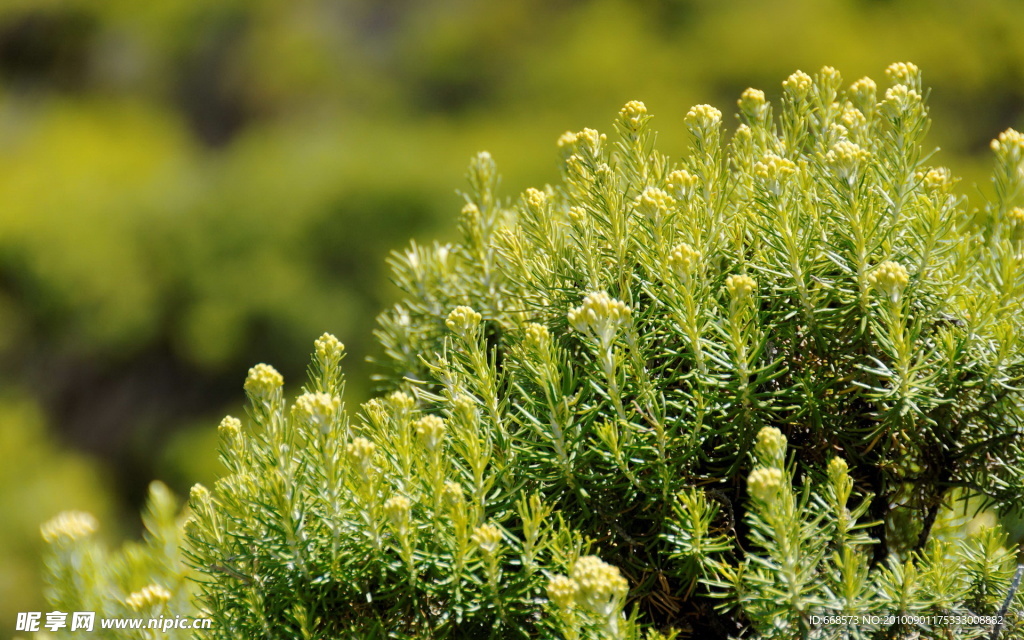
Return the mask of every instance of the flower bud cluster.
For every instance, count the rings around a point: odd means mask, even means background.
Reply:
[[[672,210],[675,205],[675,199],[663,190],[656,187],[646,187],[643,191],[637,198],[636,207],[639,212],[647,218],[654,221],[663,220],[666,215]]]
[[[576,581],[566,576],[556,575],[549,580],[547,587],[547,594],[550,601],[560,609],[566,610],[572,607],[575,603],[576,598],[579,592],[579,586]]]
[[[895,261],[885,261],[878,266],[868,277],[869,284],[886,295],[894,302],[899,298],[909,281],[909,276],[905,267]]]
[[[761,460],[767,465],[782,467],[784,463],[787,445],[787,439],[778,428],[772,427],[765,427],[760,430],[756,438],[755,448]]]
[[[464,339],[469,339],[474,335],[475,331],[482,321],[482,315],[467,306],[458,306],[450,312],[446,320],[446,326],[456,335]]]
[[[777,191],[780,183],[786,178],[796,173],[798,168],[793,161],[768,152],[761,161],[757,162],[754,167],[754,172],[757,177],[765,181],[773,190]]]
[[[296,399],[291,411],[292,418],[299,423],[311,426],[325,433],[329,430],[340,408],[341,402],[340,398],[326,393],[318,392],[316,393],[304,393]]]
[[[283,387],[283,377],[271,366],[267,364],[258,364],[250,369],[244,384],[244,389],[252,398],[261,400],[269,398]]]
[[[344,352],[345,347],[335,336],[329,333],[324,333],[315,342],[315,351],[317,359],[324,364],[337,363],[341,358]]]
[[[436,451],[443,438],[446,429],[444,420],[437,416],[433,415],[427,415],[415,421],[413,425],[419,444],[426,450],[430,452]]]
[[[527,207],[533,211],[540,212],[545,209],[548,199],[548,194],[545,192],[529,186],[525,191],[523,195],[524,201]]]
[[[721,111],[707,104],[703,104],[692,107],[685,116],[685,123],[691,134],[699,142],[703,142],[712,138],[717,132],[722,120],[722,115]]]
[[[577,560],[571,572],[572,579],[577,584],[578,590],[576,597],[577,604],[592,612],[605,617],[614,615],[628,593],[628,583],[617,568],[604,562],[596,556],[584,556]]]
[[[768,110],[768,105],[766,101],[764,91],[748,87],[741,95],[737,103],[739,110],[753,122],[760,122],[765,116]]]
[[[369,477],[373,469],[373,462],[376,446],[366,438],[358,437],[346,446],[347,456],[363,478]]]
[[[502,538],[500,530],[495,526],[491,524],[484,524],[474,529],[472,536],[472,540],[486,555],[494,555],[500,545]]]
[[[735,274],[729,276],[726,280],[726,288],[731,298],[735,301],[741,301],[750,297],[756,289],[757,285],[755,280],[749,276],[742,274]]]
[[[390,524],[394,527],[397,532],[402,533],[407,532],[409,526],[411,515],[411,501],[407,498],[403,496],[393,496],[384,503],[383,508],[385,516]]]
[[[592,334],[603,344],[610,344],[619,328],[628,323],[631,317],[631,310],[626,304],[611,297],[606,292],[594,292],[585,297],[581,306],[571,309],[568,313],[568,321],[573,328],[582,333]]]
[[[920,71],[915,64],[907,62],[899,62],[889,65],[885,71],[886,75],[892,83],[912,87],[920,87],[921,82]]]
[[[997,138],[993,140],[990,145],[992,150],[1007,162],[1011,164],[1020,163],[1024,158],[1024,135],[1011,127],[999,134]]]
[[[666,179],[668,191],[678,199],[683,201],[687,201],[693,197],[699,184],[699,180],[697,176],[693,175],[685,170],[682,169],[671,172]]]
[[[619,122],[629,131],[636,132],[651,118],[644,103],[639,101],[634,100],[626,103],[619,113]]]
[[[920,177],[926,189],[930,191],[940,191],[948,189],[952,185],[953,181],[951,172],[946,167],[937,167],[924,172]]]
[[[877,101],[877,85],[870,77],[864,77],[853,83],[850,88],[850,95],[855,105],[862,111],[864,111],[874,106]]]
[[[748,492],[756,499],[766,503],[772,502],[778,495],[782,488],[784,476],[781,469],[774,467],[758,467],[749,474],[748,479]]]
[[[131,609],[138,611],[164,603],[170,600],[172,595],[170,591],[163,587],[155,584],[144,586],[141,590],[132,593],[126,598],[125,603]]]
[[[41,534],[44,540],[49,543],[60,542],[69,542],[92,535],[98,528],[98,523],[95,517],[87,512],[77,511],[65,511],[43,524],[41,528]]]
[[[886,90],[885,97],[882,103],[883,110],[892,118],[898,117],[910,111],[920,108],[922,103],[922,96],[918,91],[902,84],[898,84]]]
[[[853,142],[842,140],[835,144],[825,157],[826,163],[830,165],[840,179],[849,181],[855,178],[858,173],[860,165],[871,158],[871,153]]]
[[[807,74],[802,71],[798,70],[787,78],[783,83],[784,91],[795,100],[802,100],[806,98],[809,93],[813,83],[812,78]]]
[[[607,136],[593,129],[586,128],[578,132],[566,132],[559,139],[557,145],[566,157],[576,156],[586,161],[595,162],[600,158],[603,143],[607,140]]]
[[[694,249],[689,245],[685,243],[680,243],[673,248],[669,255],[668,260],[669,266],[677,275],[686,280],[691,276],[696,268],[701,257],[700,252]]]

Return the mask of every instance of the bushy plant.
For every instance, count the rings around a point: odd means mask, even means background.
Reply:
[[[646,106],[630,101],[617,116],[615,142],[591,128],[561,136],[562,184],[526,192],[513,204],[499,200],[495,165],[487,153],[472,162],[458,245],[412,246],[391,261],[403,299],[380,318],[385,393],[352,415],[343,407],[342,345],[330,334],[317,341],[306,388],[290,403],[275,369],[258,364],[246,379],[251,425],[227,417],[220,426],[227,475],[211,488],[194,488],[185,551],[200,583],[200,601],[215,621],[212,637],[621,638],[683,633],[699,637],[834,638],[983,637],[995,632],[988,617],[1008,608],[1001,637],[1019,637],[1022,596],[1013,594],[1015,555],[998,529],[968,532],[966,505],[1008,511],[1024,496],[1021,400],[1024,236],[1024,135],[1008,129],[992,143],[996,161],[992,199],[971,209],[948,169],[929,166],[922,140],[929,123],[919,69],[903,62],[887,68],[890,85],[882,94],[867,77],[845,89],[836,69],[790,75],[776,107],[751,88],[738,100],[742,123],[726,142],[719,110],[703,104],[685,114],[693,148],[679,163],[655,150]],[[874,616],[841,624],[835,616]]]

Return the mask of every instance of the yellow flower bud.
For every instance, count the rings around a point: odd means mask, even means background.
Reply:
[[[494,554],[497,550],[501,542],[502,538],[500,530],[496,526],[489,524],[484,524],[474,529],[472,536],[473,542],[486,554]]]
[[[738,301],[746,299],[756,290],[757,286],[756,282],[751,277],[741,274],[735,274],[729,276],[726,280],[726,288],[732,299]]]
[[[686,243],[680,243],[673,248],[668,257],[668,262],[671,269],[682,278],[687,279],[691,276],[697,266],[701,256],[699,252]]]
[[[302,424],[306,424],[318,429],[324,434],[329,430],[340,408],[341,402],[340,398],[326,393],[318,392],[316,393],[305,393],[297,398],[292,408],[291,413],[293,419]]]
[[[874,287],[888,296],[894,302],[899,298],[909,281],[909,276],[905,267],[898,263],[893,261],[885,261],[878,266],[868,277],[868,282]]]
[[[773,465],[781,467],[784,463],[787,445],[787,440],[780,430],[774,427],[764,427],[759,432],[757,436],[755,446],[757,451],[765,460],[770,461]]]
[[[408,528],[411,516],[411,503],[409,499],[403,496],[395,496],[390,498],[384,503],[383,508],[385,516],[392,526],[400,533],[404,533]]]
[[[638,130],[650,117],[644,103],[639,101],[630,101],[619,111],[619,121],[627,128],[634,131]]]
[[[624,600],[628,592],[628,583],[617,568],[606,563],[596,556],[585,556],[578,559],[572,569],[572,578],[578,585],[577,603],[594,613],[607,617],[613,615]]]
[[[254,398],[261,399],[268,398],[283,387],[283,378],[272,366],[265,364],[259,364],[249,369],[248,375],[244,384],[244,389],[248,394]]]
[[[555,575],[549,581],[547,587],[547,593],[549,600],[559,608],[565,610],[572,607],[579,591],[579,585],[569,577],[560,575]]]
[[[465,339],[471,337],[476,328],[479,326],[482,320],[482,316],[471,308],[467,306],[459,306],[450,312],[446,320],[446,326],[455,334]]]
[[[98,529],[98,523],[94,516],[86,512],[78,511],[66,511],[59,514],[41,526],[41,534],[44,540],[49,543],[62,542],[69,542],[89,536]]]
[[[428,451],[432,451],[436,450],[444,436],[445,430],[445,425],[444,420],[437,416],[431,415],[427,415],[417,420],[413,424],[419,443]]]
[[[323,363],[336,363],[342,356],[344,352],[344,345],[333,335],[329,333],[323,333],[315,342],[315,351],[317,359]]]
[[[760,90],[752,88],[748,88],[742,93],[740,98],[737,103],[742,113],[753,121],[758,121],[762,119],[766,113],[768,108],[764,92]]]
[[[778,495],[781,490],[783,481],[783,473],[781,469],[775,467],[767,468],[760,467],[752,471],[748,478],[748,492],[755,498],[763,502],[772,502]]]
[[[798,70],[787,78],[783,83],[783,87],[787,94],[798,100],[804,99],[811,89],[813,82],[810,76],[802,71]]]
[[[140,611],[166,602],[170,600],[172,595],[170,591],[163,587],[155,584],[151,584],[138,591],[131,594],[126,598],[125,603],[128,607],[136,611]]]

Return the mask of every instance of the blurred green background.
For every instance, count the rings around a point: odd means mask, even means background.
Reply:
[[[499,162],[505,196],[557,179],[555,141],[562,132],[587,126],[605,130],[626,100],[643,99],[654,114],[660,149],[678,157],[687,150],[681,118],[694,103],[712,103],[732,115],[739,92],[753,85],[778,98],[781,81],[798,68],[812,73],[827,63],[838,68],[849,83],[866,74],[880,81],[889,62],[913,61],[923,68],[936,124],[931,139],[971,193],[989,170],[988,141],[1008,126],[1024,127],[1024,4],[1019,0],[739,0],[521,0],[516,2],[379,0],[3,0],[0,11],[0,638],[12,633],[16,611],[45,610],[38,577],[39,523],[65,508],[88,509],[100,516],[110,541],[137,532],[137,509],[150,479],[161,478],[181,493],[216,474],[215,425],[225,412],[240,413],[241,385],[249,365],[270,361],[298,388],[314,338],[330,330],[349,346],[350,405],[368,396],[374,315],[393,297],[383,259],[410,239],[452,238],[465,164],[473,153],[487,148]]]

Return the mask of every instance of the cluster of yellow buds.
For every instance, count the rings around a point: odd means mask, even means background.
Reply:
[[[472,337],[482,321],[482,316],[470,307],[466,306],[458,306],[449,313],[446,320],[446,326],[455,334],[464,339],[468,339]]]
[[[663,190],[656,187],[646,187],[643,191],[637,198],[636,207],[639,212],[650,220],[657,221],[661,220],[672,210],[675,205],[675,199]]]
[[[862,111],[848,102],[840,117],[840,123],[850,131],[857,131],[863,129],[867,124],[867,120]]]
[[[548,200],[548,194],[544,191],[529,186],[525,191],[523,195],[524,202],[529,209],[536,211],[542,211],[544,210]]]
[[[376,446],[366,438],[358,437],[346,446],[346,453],[349,459],[354,463],[354,467],[359,471],[361,476],[365,478],[371,474],[373,467],[373,462]]]
[[[683,169],[670,172],[666,179],[667,187],[672,194],[679,200],[687,201],[693,197],[699,184],[699,178]]]
[[[813,82],[811,77],[803,71],[798,70],[789,76],[783,83],[784,91],[794,99],[799,100],[806,98],[812,86]]]
[[[950,187],[953,182],[952,174],[946,167],[938,167],[930,169],[919,176],[927,190],[932,191],[944,190]]]
[[[835,457],[830,460],[827,468],[827,475],[830,482],[840,494],[842,498],[847,498],[852,490],[853,485],[853,481],[848,472],[848,465],[845,460],[839,457]]]
[[[787,445],[787,439],[778,428],[772,427],[764,427],[759,432],[756,438],[755,447],[762,460],[773,465],[781,468],[784,464]]]
[[[544,350],[550,342],[550,333],[546,326],[536,323],[526,323],[524,334],[524,344],[530,348],[536,350]]]
[[[98,523],[95,517],[87,512],[77,511],[64,511],[41,526],[41,534],[44,540],[49,543],[60,542],[68,542],[92,535],[98,528]]]
[[[741,112],[745,115],[753,122],[758,122],[762,120],[767,112],[768,107],[763,90],[752,88],[745,89],[737,102]]]
[[[782,488],[783,482],[783,473],[781,469],[774,467],[758,467],[749,474],[748,479],[748,491],[754,498],[767,503],[772,502],[778,495]]]
[[[1006,213],[1006,218],[1010,225],[1016,227],[1024,227],[1024,207],[1015,207]]]
[[[895,117],[912,110],[920,107],[922,102],[922,96],[918,91],[902,84],[898,84],[886,90],[885,96],[882,106],[891,117]]]
[[[472,535],[472,540],[486,555],[494,555],[500,545],[502,538],[500,530],[495,526],[491,524],[485,524],[475,528]]]
[[[648,113],[646,106],[643,102],[634,100],[626,103],[619,112],[619,122],[631,131],[638,131],[651,117]]]
[[[339,410],[341,403],[341,398],[322,392],[304,393],[296,399],[291,411],[292,418],[302,424],[306,424],[326,433],[330,428]]]
[[[851,181],[856,177],[860,165],[871,158],[871,153],[853,142],[842,140],[835,144],[825,156],[825,160],[842,180]]]
[[[335,363],[340,360],[344,352],[345,347],[335,336],[329,333],[323,333],[315,342],[315,351],[317,359],[324,363]]]
[[[445,504],[449,505],[451,507],[456,507],[460,505],[464,502],[464,491],[462,487],[459,483],[453,481],[449,481],[444,484],[442,492],[442,498]]]
[[[579,332],[591,334],[597,338],[602,344],[610,344],[619,328],[629,322],[631,317],[631,310],[625,303],[610,297],[606,292],[594,292],[585,297],[581,306],[571,309],[567,315],[570,325]]]
[[[696,140],[703,141],[710,137],[715,130],[720,126],[722,119],[722,115],[721,111],[712,106],[705,104],[693,106],[687,113],[684,120],[686,125]]]
[[[160,585],[152,584],[144,587],[140,590],[132,593],[125,599],[125,604],[133,610],[138,611],[164,603],[170,600],[172,595],[170,591]]]
[[[738,302],[749,298],[757,288],[756,281],[749,276],[742,274],[735,274],[729,276],[726,280],[726,288],[732,299]]]
[[[218,426],[218,431],[226,442],[232,443],[237,441],[241,437],[242,425],[240,420],[232,416],[225,416]]]
[[[909,276],[905,267],[898,263],[893,261],[885,261],[878,266],[868,277],[868,281],[871,286],[876,288],[886,295],[894,302],[899,298],[909,281]]]
[[[876,103],[877,87],[875,81],[868,77],[863,77],[852,84],[850,88],[850,95],[856,105],[863,110],[872,106]]]
[[[576,154],[592,161],[597,160],[600,156],[603,143],[607,140],[607,136],[593,129],[586,128],[578,132],[565,132],[558,140],[557,145],[567,157]]]
[[[686,280],[691,276],[701,257],[700,252],[694,249],[689,245],[685,243],[680,243],[673,248],[669,255],[668,260],[669,266],[677,275]]]
[[[762,160],[756,163],[754,167],[754,172],[757,177],[767,182],[772,189],[777,191],[779,185],[783,179],[796,173],[797,169],[796,164],[792,161],[772,153],[767,153]]]
[[[842,84],[842,80],[841,73],[835,68],[831,66],[824,66],[818,73],[819,82],[821,87],[834,95],[838,90]]]
[[[270,365],[261,363],[249,369],[247,377],[244,384],[244,390],[254,398],[261,399],[265,399],[270,397],[283,387],[283,377]]]
[[[921,82],[920,71],[915,64],[907,62],[897,62],[888,66],[885,72],[890,81],[895,84],[905,85],[909,87],[919,87]]]
[[[409,499],[403,496],[393,496],[386,501],[383,506],[385,517],[398,533],[405,533],[408,529],[411,516],[411,503]]]
[[[1011,127],[998,135],[998,137],[991,142],[991,149],[996,152],[999,156],[1005,158],[1007,162],[1014,164],[1024,160],[1024,135]]]
[[[549,581],[546,589],[549,600],[562,610],[567,610],[573,606],[579,591],[579,585],[568,576],[557,575],[552,577]]]
[[[576,598],[578,604],[592,612],[605,617],[614,615],[628,593],[628,583],[617,568],[604,562],[596,556],[584,556],[576,560],[570,575],[579,588]]]
[[[443,438],[446,428],[444,420],[437,416],[433,415],[427,415],[415,421],[413,425],[418,441],[423,448],[431,452],[436,450]]]

